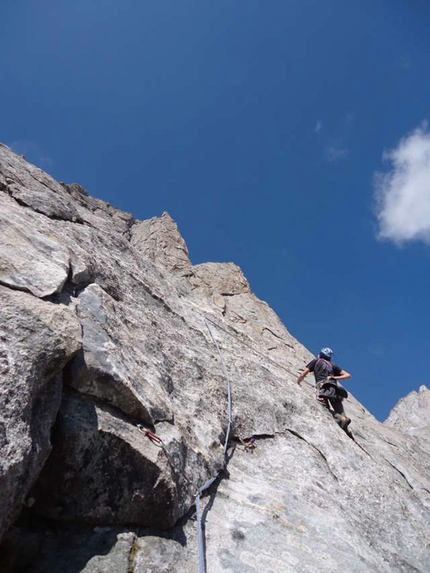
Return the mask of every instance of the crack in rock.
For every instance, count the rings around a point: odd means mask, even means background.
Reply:
[[[414,488],[408,480],[403,472],[401,471],[393,464],[387,459],[385,457],[385,461],[395,470],[402,476],[404,480],[412,491]]]
[[[325,462],[326,465],[330,473],[337,482],[338,478],[332,470],[325,455],[313,444],[307,441],[305,438],[295,431],[288,428],[288,429],[285,430],[287,431],[298,438],[304,441],[314,449],[318,452]]]
[[[251,437],[256,441],[269,439],[273,439],[277,436],[285,436],[287,432],[293,435],[306,443],[318,452],[323,459],[330,473],[337,482],[338,478],[332,470],[325,455],[321,451],[318,447],[308,441],[296,431],[288,428],[283,432],[276,432],[273,434],[255,434]],[[249,438],[242,440],[236,437],[235,441],[242,443],[248,442],[251,439]]]
[[[274,331],[267,327],[262,328],[262,332],[266,331],[270,333],[275,337],[281,341],[284,345],[290,348],[293,348],[293,346],[285,342],[283,338],[275,333]]]

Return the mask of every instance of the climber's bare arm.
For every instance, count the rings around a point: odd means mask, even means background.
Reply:
[[[342,373],[338,376],[331,376],[332,379],[339,380],[344,380],[349,379],[351,378],[351,374],[342,369],[341,372]]]
[[[304,379],[310,372],[309,368],[305,368],[303,372],[301,373],[297,379],[297,384],[300,385]]]

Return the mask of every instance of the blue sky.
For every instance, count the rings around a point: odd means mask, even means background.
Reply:
[[[430,119],[430,77],[428,73],[430,8],[428,2],[403,0],[358,1],[324,0],[158,0],[97,0],[5,0],[2,4],[0,119],[0,139],[60,180],[80,183],[91,193],[144,220],[167,210],[178,224],[194,262],[233,261],[242,268],[256,294],[272,306],[291,333],[314,353],[327,344],[335,350],[335,361],[354,375],[348,387],[378,419],[384,420],[396,401],[422,384],[429,386],[430,338],[428,331],[430,304],[430,134],[425,120]]]

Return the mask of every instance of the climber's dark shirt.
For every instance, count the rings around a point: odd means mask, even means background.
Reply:
[[[334,375],[335,376],[340,376],[342,371],[340,367],[323,359],[318,358],[313,360],[306,366],[310,371],[314,373],[316,383],[322,382],[326,380],[328,376]]]

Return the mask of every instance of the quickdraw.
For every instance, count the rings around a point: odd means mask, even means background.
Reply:
[[[159,447],[163,447],[163,442],[161,438],[149,430],[145,428],[141,425],[137,423],[137,427],[140,432],[150,439],[151,442],[155,445]]]
[[[241,445],[242,445],[245,452],[253,453],[256,447],[256,441],[255,437],[252,437],[248,440],[244,440],[246,441],[241,440]]]

